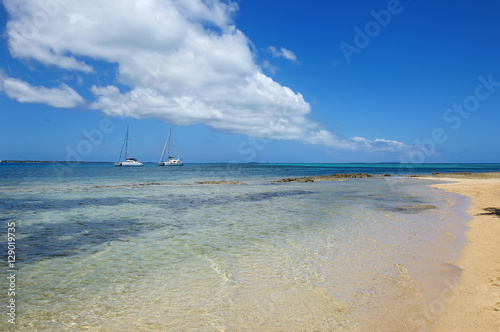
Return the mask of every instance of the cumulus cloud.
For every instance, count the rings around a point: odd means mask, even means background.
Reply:
[[[269,46],[269,49],[274,57],[282,57],[291,61],[296,62],[297,62],[297,58],[293,51],[289,50],[285,48],[281,47],[279,51],[275,46]]]
[[[95,100],[88,100],[91,109],[102,110],[106,115],[140,118],[156,118],[166,122],[181,125],[204,123],[219,131],[276,139],[286,139],[343,148],[366,147],[366,142],[373,147],[395,147],[394,142],[385,140],[361,142],[354,139],[345,139],[327,131],[307,116],[312,110],[301,94],[281,85],[262,73],[262,69],[256,63],[251,41],[234,26],[233,17],[238,9],[236,2],[217,0],[179,0],[107,1],[89,0],[85,1],[3,0],[10,18],[6,27],[10,53],[15,58],[34,60],[44,65],[92,77],[100,75],[94,64],[96,60],[117,66],[117,75],[110,85],[94,84],[91,89]],[[73,89],[64,84],[57,88],[33,87],[22,81],[10,79],[8,88],[4,79],[4,91],[10,97],[20,101],[39,102],[58,107],[71,107],[83,101]],[[272,53],[292,61],[298,60],[293,52],[284,48],[269,47]]]
[[[61,84],[58,88],[48,88],[41,86],[32,86],[27,82],[17,79],[8,77],[2,72],[0,72],[0,91],[3,91],[8,97],[16,100],[22,103],[43,103],[58,108],[72,108],[84,103],[84,99],[75,91],[65,84]]]

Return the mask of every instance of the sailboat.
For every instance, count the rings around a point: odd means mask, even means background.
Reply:
[[[125,161],[120,161],[114,163],[114,166],[121,167],[130,167],[143,166],[143,163],[138,161],[137,159],[132,157],[128,157],[128,153],[129,135],[129,127],[127,124],[127,130],[125,142]],[[120,160],[123,152],[123,145],[122,148],[119,159]]]
[[[158,166],[183,166],[183,162],[178,158],[176,158],[170,155],[171,135],[171,130],[170,128],[169,133],[169,134],[165,143],[164,148],[162,154],[158,163]],[[168,150],[167,152],[168,158],[165,162],[161,160],[165,157],[164,156],[168,145]]]

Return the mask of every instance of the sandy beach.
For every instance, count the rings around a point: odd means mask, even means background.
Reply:
[[[500,186],[500,173],[481,173],[477,174],[458,173],[438,174],[423,178],[447,182],[430,186],[471,198],[471,205],[468,211],[472,219],[467,225],[469,229],[466,234],[468,242],[460,255],[457,265],[463,269],[462,277],[458,286],[452,289],[450,294],[443,294],[442,303],[436,305],[440,313],[438,323],[435,327],[434,331],[500,331]]]

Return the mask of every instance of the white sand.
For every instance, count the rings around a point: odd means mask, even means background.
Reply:
[[[448,294],[434,331],[500,331],[500,216],[493,213],[497,210],[486,211],[487,207],[500,209],[500,173],[483,173],[466,175],[446,174],[435,177],[426,177],[426,179],[440,180],[452,182],[430,186],[450,192],[470,197],[472,201],[472,205],[468,212],[473,218],[467,225],[470,229],[466,233],[468,242],[460,255],[457,265],[464,269],[459,285],[452,290],[452,294]]]

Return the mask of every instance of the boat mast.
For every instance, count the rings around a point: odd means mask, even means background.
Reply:
[[[167,144],[169,143],[170,137],[170,131],[169,134],[165,143],[164,148],[162,152],[162,154],[160,158],[159,162],[161,162],[164,156],[166,148],[167,148]]]
[[[171,139],[170,141],[171,133],[171,127],[169,131],[168,142],[168,159],[170,159],[170,151]]]
[[[129,125],[127,125],[126,143],[125,159],[126,160],[127,160],[128,150],[129,134]]]

